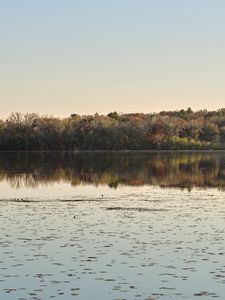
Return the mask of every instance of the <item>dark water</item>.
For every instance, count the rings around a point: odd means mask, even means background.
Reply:
[[[205,299],[218,298],[225,300],[225,153],[129,153],[47,153],[0,153],[0,231],[0,299],[78,299],[82,300],[101,299],[193,299],[201,297]]]
[[[11,186],[20,188],[21,186],[32,187],[54,183],[64,182],[76,186],[83,184],[98,185],[105,185],[114,188],[121,186],[142,186],[144,185],[166,187],[174,187],[191,189],[194,187],[215,187],[221,189],[225,189],[225,152],[191,153],[172,153],[168,152],[160,153],[135,153],[131,152],[125,153],[93,153],[89,152],[85,153],[60,152],[38,153],[24,153],[4,153],[0,154],[0,180],[8,182]]]

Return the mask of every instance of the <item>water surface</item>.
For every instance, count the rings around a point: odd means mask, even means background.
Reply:
[[[107,153],[52,153],[0,153],[0,196],[1,200],[0,225],[1,232],[0,241],[0,299],[78,299],[82,300],[97,299],[193,299],[200,297],[205,299],[218,298],[225,299],[225,265],[225,156],[224,152],[214,153]]]

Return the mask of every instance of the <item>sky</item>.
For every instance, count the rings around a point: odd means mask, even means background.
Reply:
[[[69,116],[74,112],[82,115],[96,113],[105,114],[112,111],[125,112],[153,112],[178,109],[190,107],[194,110],[204,109],[213,110],[225,107],[225,0],[219,0],[37,0],[0,0],[0,118],[5,118],[12,112],[36,112],[42,115]]]

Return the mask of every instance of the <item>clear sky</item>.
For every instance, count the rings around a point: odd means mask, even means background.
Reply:
[[[4,118],[12,112],[37,112],[41,114],[51,114],[64,117],[72,113],[87,114],[98,112],[105,113],[116,110],[120,112],[150,112],[191,107],[195,110],[203,108],[214,109],[225,107],[225,0],[219,0],[27,0],[0,0],[0,99],[1,105],[0,118]]]

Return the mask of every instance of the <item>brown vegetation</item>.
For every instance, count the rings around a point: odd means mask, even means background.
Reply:
[[[113,112],[106,115],[100,115],[80,116],[76,114],[72,114],[69,118],[61,119],[50,117],[41,117],[36,114],[24,114],[14,113],[5,121],[0,121],[0,150],[127,150],[172,149],[225,149],[225,109],[221,109],[217,111],[209,111],[205,110],[193,112],[190,108],[186,110],[176,111],[171,111],[149,114],[138,113],[134,114],[120,114]]]

